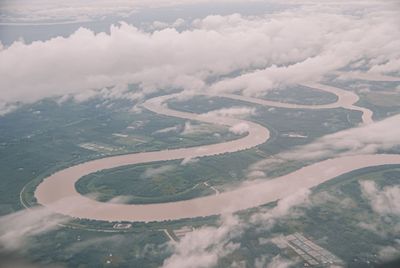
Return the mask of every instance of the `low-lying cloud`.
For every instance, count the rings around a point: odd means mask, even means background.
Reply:
[[[247,123],[241,122],[243,123],[239,123],[229,128],[229,132],[230,131],[235,134],[240,135],[241,135],[248,132],[249,130],[249,125]]]
[[[0,252],[4,251],[7,252],[21,252],[34,245],[30,244],[30,239],[35,236],[40,235],[59,228],[59,225],[68,221],[68,218],[60,215],[55,214],[46,208],[42,207],[36,208],[26,209],[0,217]]]
[[[137,0],[133,1],[127,0],[72,0],[67,3],[59,0],[48,1],[44,0],[35,0],[34,2],[27,0],[3,0],[1,4],[0,19],[0,24],[23,24],[31,25],[40,24],[59,24],[97,20],[101,20],[108,16],[114,16],[123,18],[136,13],[143,9],[164,7],[168,7],[197,4],[202,3],[213,3],[209,0]],[[228,2],[223,0],[217,0],[220,2]],[[237,0],[233,2],[241,2]]]
[[[156,31],[148,32],[124,23],[110,27],[110,33],[95,33],[87,29],[81,28],[68,37],[59,37],[44,41],[39,41],[28,44],[17,42],[0,50],[0,107],[3,113],[10,111],[22,103],[34,102],[43,98],[69,95],[90,96],[100,92],[105,88],[122,85],[135,84],[139,87],[134,93],[139,95],[163,89],[178,88],[193,92],[230,92],[239,90],[249,95],[256,95],[281,85],[320,79],[326,74],[361,59],[373,59],[366,62],[366,69],[374,68],[374,72],[388,72],[398,75],[400,67],[397,62],[400,58],[400,30],[398,26],[398,11],[389,9],[384,5],[378,5],[355,12],[353,7],[346,6],[327,8],[315,5],[294,8],[263,16],[244,16],[237,14],[225,16],[216,15],[194,20],[184,32],[171,27]],[[241,72],[238,76],[231,78],[233,72]],[[228,77],[220,81],[221,76]]]
[[[277,220],[289,215],[292,216],[296,214],[296,207],[308,205],[310,190],[301,189],[291,196],[280,200],[275,207],[257,212],[248,220],[241,220],[238,216],[228,215],[221,216],[221,221],[217,227],[203,227],[185,235],[179,242],[172,242],[170,246],[172,250],[173,254],[164,261],[163,268],[176,267],[188,267],[193,268],[212,267],[216,265],[218,260],[232,253],[241,246],[239,242],[232,242],[238,240],[249,227],[256,226],[261,226],[268,229],[273,227]],[[263,260],[264,264],[269,263],[270,267],[286,267],[282,265],[289,265],[290,262],[279,257],[269,260]]]
[[[153,168],[147,168],[141,175],[142,178],[151,178],[162,174],[165,173],[172,171],[177,167],[173,165],[164,165],[164,166]]]
[[[288,159],[315,159],[342,155],[363,154],[372,154],[384,150],[396,149],[400,144],[400,115],[396,115],[386,119],[370,124],[342,131],[325,136],[308,145],[303,146],[288,152],[281,154],[282,157]]]
[[[153,134],[161,134],[173,132],[179,132],[182,127],[180,125],[176,125],[174,126],[165,128],[157,130],[158,131],[153,132]]]
[[[212,267],[217,264],[218,260],[232,252],[240,246],[230,241],[233,238],[238,236],[242,232],[243,227],[238,218],[233,216],[224,216],[219,227],[203,227],[188,234],[177,243],[172,244],[174,254],[164,261],[163,268],[185,267],[192,268],[201,268]]]
[[[255,268],[286,268],[290,267],[296,263],[291,260],[287,259],[279,255],[273,257],[271,261],[268,260],[268,258],[260,258],[255,261]]]
[[[251,221],[252,223],[256,223],[264,225],[264,227],[271,228],[275,224],[276,220],[290,214],[293,216],[296,214],[294,208],[301,206],[306,206],[310,204],[309,195],[310,197],[311,191],[308,189],[300,189],[289,196],[278,201],[277,205],[271,209],[266,209],[252,216]]]
[[[255,114],[255,108],[245,107],[232,107],[228,108],[224,108],[216,110],[211,111],[204,114],[203,115],[203,116],[218,117],[227,117],[244,116],[251,115]]]
[[[387,186],[382,189],[378,188],[375,182],[371,181],[361,181],[360,184],[361,191],[364,196],[370,203],[372,210],[382,216],[389,215],[395,215],[400,216],[400,186]]]

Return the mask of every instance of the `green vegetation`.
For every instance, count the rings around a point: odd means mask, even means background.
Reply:
[[[52,264],[56,263],[66,267],[148,267],[158,267],[167,256],[168,252],[163,245],[167,240],[163,232],[159,231],[135,232],[121,234],[96,232],[89,232],[81,230],[65,229],[61,229],[33,238],[32,244],[40,245],[40,249],[29,250],[26,255],[30,255],[29,260],[41,264]]]
[[[361,121],[361,113],[340,108],[336,109],[309,110],[305,109],[288,109],[272,107],[268,107],[219,97],[208,98],[201,96],[197,96],[189,100],[181,101],[172,101],[168,104],[173,109],[197,113],[205,113],[216,109],[227,108],[234,106],[244,106],[256,108],[256,113],[247,117],[250,120],[257,122],[271,130],[273,138],[265,144],[260,146],[261,149],[269,154],[274,154],[293,147],[294,146],[309,143],[318,137],[352,127],[357,126]],[[292,133],[301,134],[304,138],[294,138],[287,135]]]
[[[394,215],[388,216],[381,216],[372,210],[369,203],[361,193],[359,181],[366,180],[373,180],[380,187],[399,185],[400,177],[400,165],[388,165],[378,167],[362,169],[336,178],[315,188],[310,197],[310,203],[298,208],[293,212],[284,217],[273,220],[274,226],[268,220],[254,224],[249,224],[240,237],[233,241],[241,245],[227,256],[219,261],[219,267],[231,266],[233,262],[240,263],[246,263],[247,267],[254,267],[256,260],[262,257],[270,259],[278,254],[293,260],[299,260],[298,256],[290,250],[281,250],[270,240],[280,235],[288,235],[299,231],[318,244],[344,260],[348,267],[374,267],[381,262],[379,252],[384,246],[394,246],[398,237],[395,230],[399,217]],[[261,208],[255,208],[239,213],[242,218],[249,218],[253,215],[262,212]],[[270,209],[275,206],[275,202],[262,207]],[[290,267],[303,267],[302,261]],[[368,228],[368,226],[375,226],[377,231]]]
[[[369,261],[372,265],[379,262],[379,251],[386,246],[393,246],[396,238],[394,237],[389,238],[386,234],[393,234],[396,223],[399,219],[399,216],[389,215],[384,216],[378,214],[371,209],[369,201],[363,195],[361,191],[359,181],[368,180],[374,181],[381,188],[387,186],[399,185],[400,177],[400,167],[395,165],[387,165],[383,166],[363,169],[346,174],[328,182],[318,186],[314,191],[311,197],[311,201],[313,205],[305,209],[304,214],[299,218],[287,221],[282,220],[282,231],[293,230],[302,232],[315,239],[318,243],[343,259],[352,267],[365,267]]]
[[[76,186],[79,192],[83,194],[94,193],[98,194],[98,200],[103,201],[107,201],[117,196],[129,196],[128,203],[148,203],[167,202],[188,199],[205,195],[215,194],[215,190],[211,188],[213,186],[222,191],[221,187],[242,181],[245,177],[246,170],[249,165],[262,158],[254,151],[250,151],[240,152],[226,155],[201,158],[191,163],[184,165],[179,164],[182,161],[170,161],[159,163],[153,163],[123,167],[102,171],[88,175],[79,180]],[[155,174],[146,176],[146,172],[150,170],[161,170]]]
[[[185,120],[157,115],[147,111],[137,114],[129,111],[135,103],[126,101],[114,101],[111,108],[100,99],[95,99],[83,104],[70,101],[60,104],[49,99],[25,107],[0,118],[0,164],[2,172],[0,176],[0,216],[22,208],[19,195],[23,187],[22,200],[28,205],[34,205],[33,191],[38,182],[53,172],[78,163],[109,155],[191,146],[239,138],[226,130],[208,125],[202,126],[210,132],[181,135]],[[318,137],[357,125],[360,121],[360,113],[343,109],[321,110],[292,110],[266,107],[220,98],[197,97],[183,102],[172,101],[170,107],[198,113],[226,107],[239,106],[256,107],[256,113],[248,118],[271,129],[271,138],[267,143],[250,150],[229,154],[203,158],[182,167],[181,161],[172,161],[130,166],[107,170],[85,176],[76,185],[81,193],[99,193],[99,200],[106,201],[118,196],[131,196],[130,203],[167,202],[216,193],[205,182],[223,192],[225,187],[240,183],[247,179],[248,167],[256,162],[297,146],[310,143]],[[375,180],[379,187],[399,185],[400,167],[385,166],[376,168],[361,170],[342,176],[317,187],[311,197],[312,205],[286,218],[280,219],[272,229],[262,226],[249,226],[237,242],[240,246],[218,263],[219,267],[225,267],[245,261],[249,267],[255,267],[255,259],[263,257],[270,258],[278,254],[285,256],[291,253],[283,252],[268,240],[279,234],[302,232],[355,267],[360,267],[368,261],[376,264],[380,247],[393,245],[398,237],[389,235],[385,237],[382,233],[393,233],[392,227],[397,219],[377,215],[371,208],[360,191],[358,180]],[[113,229],[114,222],[74,219],[58,230],[33,237],[31,243],[36,246],[28,249],[24,256],[40,264],[56,263],[70,267],[158,267],[170,253],[164,244],[169,240],[161,229],[171,230],[189,225],[197,228],[206,225],[215,225],[218,217],[209,217],[174,221],[144,223],[136,222],[126,230]],[[304,166],[304,162],[286,162],[274,164],[265,168],[265,173],[271,177],[282,175]],[[152,176],[142,176],[149,169],[156,169],[167,165],[175,168]],[[380,233],[361,227],[359,223],[378,224]],[[254,208],[240,213],[240,217],[250,217],[261,209]],[[176,126],[176,132],[157,133],[158,130]],[[305,98],[311,102],[331,97],[319,95],[317,99]],[[293,95],[282,99],[287,100],[297,97]],[[273,207],[274,203],[262,207]],[[221,135],[209,135],[216,132]]]
[[[354,91],[360,96],[360,101],[356,104],[362,107],[366,107],[374,112],[373,118],[376,120],[380,120],[393,115],[400,113],[400,92],[394,90],[400,87],[400,82],[371,81],[357,80],[333,80],[328,83],[347,90]]]
[[[86,176],[77,182],[77,190],[83,194],[96,193],[96,198],[101,201],[108,201],[117,196],[124,196],[128,198],[124,201],[130,203],[147,203],[168,202],[188,199],[216,193],[211,188],[204,185],[205,181],[222,192],[226,185],[230,187],[247,179],[247,168],[258,161],[267,158],[296,146],[309,143],[314,139],[326,134],[350,127],[359,121],[359,113],[342,109],[316,110],[298,110],[276,109],[271,110],[267,107],[257,105],[257,113],[249,118],[271,129],[271,139],[265,144],[258,146],[258,148],[230,154],[201,158],[196,162],[184,166],[180,165],[180,161],[169,161],[162,163],[155,163],[118,168],[102,171]],[[173,101],[168,105],[174,109],[197,113],[202,113],[224,107],[243,106],[243,103],[222,98],[208,98],[201,96],[189,100],[181,101]],[[306,163],[296,162],[270,164],[265,171],[267,176],[274,177],[288,173],[302,167]],[[146,169],[155,169],[168,165],[174,168],[150,178],[142,176]],[[303,137],[297,138],[282,134],[283,133],[301,133]],[[177,133],[168,133],[169,137]]]
[[[173,164],[169,164],[169,166],[165,166],[162,164],[146,164],[138,166],[132,166],[102,171],[83,177],[76,185],[78,191],[83,194],[93,193],[97,193],[96,199],[102,201],[108,201],[113,198],[119,196],[123,196],[128,197],[126,203],[153,203],[166,202],[186,199],[190,199],[197,196],[211,194],[214,192],[203,184],[202,178],[191,173],[192,169],[188,168],[180,168],[179,171],[175,170],[178,164],[175,160]],[[144,176],[146,170],[151,169],[163,168],[164,167],[171,167],[173,170],[150,176],[151,177]]]
[[[136,115],[130,111],[134,103],[126,101],[115,101],[113,108],[103,104],[104,100],[100,99],[95,99],[83,104],[70,101],[59,104],[52,100],[45,100],[24,107],[0,118],[0,148],[1,152],[0,197],[0,212],[6,214],[21,208],[19,193],[28,182],[22,197],[29,204],[34,203],[32,196],[35,186],[42,179],[52,173],[63,168],[92,159],[104,157],[110,155],[144,151],[151,151],[184,146],[193,146],[220,142],[240,137],[223,128],[202,124],[202,132],[183,135],[167,133],[154,133],[158,130],[178,125],[183,126],[186,121],[177,118],[162,116],[146,111]],[[192,126],[197,126],[198,122],[192,122]],[[210,135],[216,133],[220,135]]]
[[[316,89],[310,88],[305,86],[298,85],[269,91],[262,97],[268,100],[306,105],[312,105],[333,103],[333,102],[337,101],[337,96],[333,94]]]

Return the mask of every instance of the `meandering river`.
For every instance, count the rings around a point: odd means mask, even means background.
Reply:
[[[227,117],[202,115],[169,109],[164,103],[177,95],[168,95],[147,100],[144,104],[145,108],[159,114],[231,127],[240,124],[247,124],[248,132],[246,136],[236,140],[208,145],[161,151],[137,153],[103,158],[76,165],[57,172],[46,178],[37,187],[35,194],[38,203],[49,208],[55,212],[77,218],[92,219],[110,221],[159,221],[215,215],[227,212],[232,212],[258,206],[289,196],[301,188],[310,188],[341,175],[362,168],[390,164],[400,164],[400,155],[362,155],[341,157],[318,162],[289,174],[270,180],[252,184],[215,195],[175,202],[151,204],[120,204],[99,202],[76,192],[75,184],[81,177],[97,171],[128,165],[160,161],[202,157],[235,152],[252,148],[266,142],[270,136],[269,130],[261,125],[247,120]],[[359,97],[354,93],[334,87],[316,83],[311,83],[307,86],[335,94],[338,98],[335,103],[320,105],[299,105],[265,100],[230,94],[220,94],[216,96],[269,106],[293,109],[328,109],[341,107],[362,112],[363,123],[368,124],[372,122],[372,111],[355,105]]]

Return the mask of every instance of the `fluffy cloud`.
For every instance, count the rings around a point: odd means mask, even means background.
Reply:
[[[205,133],[210,132],[210,126],[205,124],[193,124],[189,121],[188,121],[186,122],[185,123],[182,132],[179,134],[184,135],[190,135],[196,133]]]
[[[265,268],[263,267],[270,268],[286,268],[291,267],[294,263],[293,261],[286,259],[279,255],[277,255],[269,262],[268,258],[264,256],[255,260],[255,267],[258,268]]]
[[[158,131],[153,132],[153,134],[160,134],[174,132],[178,132],[182,127],[180,125],[176,125],[174,126],[165,128],[157,130]]]
[[[242,232],[243,227],[238,218],[231,216],[224,216],[219,227],[203,227],[188,234],[177,243],[172,244],[174,254],[164,261],[163,268],[183,267],[192,268],[205,268],[214,266],[220,258],[225,256],[237,249],[239,245],[229,241],[233,238],[238,236]]]
[[[152,8],[186,6],[202,4],[215,4],[215,2],[224,3],[242,3],[257,2],[266,4],[281,4],[280,0],[253,0],[249,1],[239,0],[171,0],[137,0],[133,1],[127,0],[73,0],[66,2],[58,0],[49,1],[47,0],[37,0],[33,1],[25,0],[3,0],[1,3],[0,18],[0,23],[5,24],[29,25],[42,24],[58,24],[97,20],[101,20],[108,16],[126,17],[146,9]],[[396,5],[396,0],[388,0],[384,1],[380,0],[358,0],[354,1],[338,0],[292,0],[284,2],[287,6],[289,4],[300,5],[314,5],[322,2],[330,7],[334,7],[345,4],[352,7],[357,7],[361,6],[365,7],[389,4]]]
[[[198,162],[199,160],[198,158],[194,158],[188,157],[189,158],[185,158],[181,161],[180,165],[184,165],[182,166]]]
[[[149,168],[144,171],[141,175],[141,177],[146,178],[151,178],[158,175],[168,172],[172,171],[177,167],[173,165],[165,165],[157,168]]]
[[[109,203],[122,204],[126,204],[130,202],[132,200],[132,196],[128,196],[120,195],[122,196],[118,196],[114,197],[107,202]],[[96,199],[95,197],[94,199]]]
[[[0,16],[2,24],[56,24],[96,20],[100,20],[107,16],[125,17],[135,13],[142,9],[151,8],[166,7],[213,2],[209,0],[136,0],[135,1],[125,0],[73,0],[66,2],[58,0],[51,1],[45,0],[35,0],[34,2],[27,0],[3,0],[1,4],[1,9]],[[223,2],[223,0],[218,1]]]
[[[384,10],[385,5],[358,12],[351,10],[344,15],[347,5],[341,9],[335,8],[328,9],[320,7],[291,9],[274,14],[262,16],[245,17],[238,14],[226,16],[209,16],[203,19],[196,20],[184,31],[168,28],[158,31],[146,32],[125,23],[111,27],[109,34],[103,33],[96,34],[87,29],[80,29],[70,36],[65,38],[60,37],[45,41],[40,41],[29,44],[18,42],[0,51],[0,104],[3,111],[9,111],[17,103],[33,102],[46,97],[81,94],[85,90],[99,91],[103,88],[116,85],[137,84],[146,92],[162,89],[181,88],[196,92],[208,89],[214,92],[243,90],[245,94],[255,95],[282,84],[303,82],[312,79],[318,79],[328,72],[345,66],[351,62],[362,59],[375,59],[370,67],[387,64],[396,67],[395,63],[400,57],[400,32],[396,10]],[[208,85],[216,77],[231,74],[237,70],[243,73],[237,77],[227,79]],[[382,71],[396,72],[396,68],[391,67]]]
[[[231,107],[229,108],[224,108],[216,110],[211,111],[204,114],[203,115],[203,116],[218,117],[229,117],[242,116],[251,115],[255,114],[255,110],[254,108],[246,107]]]
[[[181,18],[180,18],[176,20],[172,23],[170,23],[159,21],[154,21],[151,26],[150,29],[155,30],[161,30],[167,28],[177,28],[181,27],[185,25],[185,20]]]
[[[290,214],[293,216],[296,214],[294,209],[300,206],[304,206],[309,204],[309,196],[311,192],[309,189],[299,189],[298,191],[291,195],[285,198],[278,201],[277,205],[273,208],[264,210],[259,213],[252,215],[251,222],[261,224],[267,228],[271,228],[275,224],[276,220]]]
[[[381,191],[373,181],[361,181],[360,186],[363,194],[370,202],[371,208],[377,213],[381,215],[400,215],[400,186],[392,186],[384,187]]]
[[[229,215],[222,216],[221,223],[216,227],[204,227],[195,230],[184,237],[178,242],[173,242],[170,246],[172,249],[173,253],[169,258],[165,260],[163,266],[164,268],[175,267],[188,267],[192,268],[211,267],[215,266],[219,259],[231,253],[241,245],[236,243],[231,242],[235,239],[240,238],[247,228],[256,225],[265,228],[271,228],[275,223],[277,219],[290,215],[292,216],[297,207],[306,205],[309,202],[308,197],[311,191],[302,189],[292,195],[279,201],[276,206],[271,209],[266,209],[254,214],[249,221],[242,220],[235,216]],[[272,259],[268,267],[285,267],[284,264],[289,265],[289,262],[279,257]],[[264,258],[263,263],[269,262]]]
[[[386,150],[396,148],[400,143],[400,115],[396,115],[375,123],[354,128],[327,135],[308,145],[303,146],[286,153],[281,154],[283,158],[294,159],[308,159],[328,157],[336,155],[361,154],[370,154],[375,153],[381,150]]]
[[[23,210],[0,217],[0,251],[16,251],[20,252],[33,245],[29,245],[30,238],[59,228],[59,224],[65,223],[68,219],[60,215],[56,215],[47,209],[42,207],[40,208],[35,208]]]
[[[235,134],[240,135],[248,132],[249,130],[249,125],[243,122],[241,123],[239,123],[235,125],[230,128],[229,127],[229,132],[230,131]]]
[[[379,255],[380,259],[386,262],[396,260],[398,260],[400,256],[400,240],[396,240],[396,244],[394,246],[390,246],[382,247],[379,252]]]

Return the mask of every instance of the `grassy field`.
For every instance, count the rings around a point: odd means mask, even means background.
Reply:
[[[267,92],[262,98],[275,101],[307,105],[326,104],[335,102],[337,100],[337,96],[333,94],[316,89],[311,88],[299,85],[295,85],[286,88],[278,89]]]
[[[369,81],[359,80],[333,80],[328,83],[342,88],[348,90],[356,92],[360,96],[360,100],[357,105],[368,108],[374,112],[373,118],[376,120],[380,120],[393,115],[400,113],[400,92],[396,89],[400,88],[400,82]]]
[[[184,165],[180,165],[181,161],[169,161],[162,163],[153,163],[124,167],[103,171],[88,175],[79,180],[77,184],[77,190],[83,194],[94,193],[99,194],[98,200],[107,201],[117,196],[129,196],[128,203],[152,203],[174,201],[194,198],[200,196],[215,194],[215,192],[210,186],[214,186],[222,191],[222,188],[226,185],[230,185],[242,181],[245,176],[245,171],[250,164],[262,158],[253,151],[247,151],[230,154],[225,156],[217,156],[197,159],[197,161]],[[160,170],[162,172],[148,176],[145,174],[150,170]]]
[[[138,114],[130,112],[134,103],[125,101],[115,102],[116,108],[108,108],[100,106],[102,100],[93,100],[83,105],[72,101],[66,102],[60,105],[51,100],[45,100],[34,104],[25,106],[17,111],[6,115],[0,118],[0,157],[1,161],[0,188],[0,213],[6,214],[21,208],[19,200],[19,193],[26,184],[35,179],[36,182],[52,172],[80,162],[112,155],[134,152],[151,151],[184,146],[191,146],[215,143],[240,137],[223,128],[202,124],[201,133],[194,132],[186,135],[156,134],[157,130],[178,125],[184,126],[187,121],[171,117],[159,116],[153,113],[144,111]],[[29,202],[33,202],[32,196],[23,196]],[[198,122],[191,122],[192,127],[197,127]],[[33,187],[30,188],[27,193],[33,193]],[[33,185],[29,183],[28,188]]]

